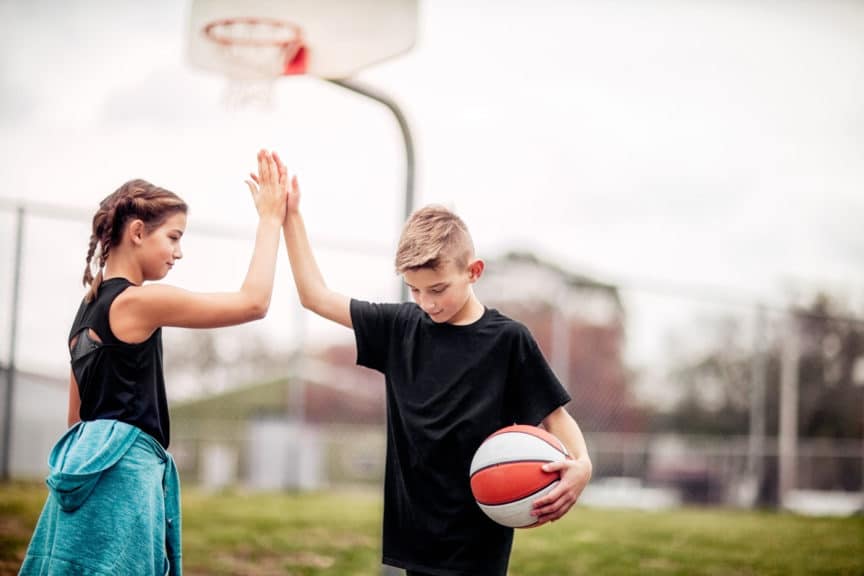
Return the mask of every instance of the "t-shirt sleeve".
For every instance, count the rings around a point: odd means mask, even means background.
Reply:
[[[357,350],[356,364],[384,372],[387,362],[390,345],[394,329],[396,313],[399,308],[399,304],[381,304],[352,299],[350,303],[350,310]]]
[[[526,328],[521,328],[514,353],[515,368],[511,391],[513,395],[513,404],[517,423],[537,425],[554,410],[570,402],[570,396],[547,362],[534,338]]]

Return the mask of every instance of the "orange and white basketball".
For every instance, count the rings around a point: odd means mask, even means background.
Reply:
[[[541,467],[546,463],[564,460],[568,454],[566,448],[560,440],[552,434],[538,427],[527,425],[513,425],[501,429],[489,436],[477,449],[470,465],[470,484],[475,500],[486,515],[496,522],[505,526],[517,528],[528,527],[536,523],[537,518],[530,514],[533,502],[553,490],[560,480],[558,472],[544,472]]]

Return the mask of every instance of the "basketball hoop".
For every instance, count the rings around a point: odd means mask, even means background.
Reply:
[[[306,70],[306,51],[301,27],[291,22],[279,19],[250,17],[233,17],[211,21],[203,27],[203,34],[220,54],[228,82],[225,95],[228,104],[235,108],[253,104],[272,105],[272,96],[275,80],[284,75],[303,74]]]

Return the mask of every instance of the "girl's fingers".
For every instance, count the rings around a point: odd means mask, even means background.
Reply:
[[[268,183],[270,180],[270,165],[268,155],[263,149],[259,153],[259,174],[263,182]]]
[[[274,185],[278,185],[279,177],[279,169],[276,162],[271,154],[267,154],[267,160],[268,166],[270,183]]]

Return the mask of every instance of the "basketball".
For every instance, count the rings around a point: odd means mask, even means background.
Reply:
[[[544,472],[541,467],[546,463],[564,460],[568,453],[563,443],[552,434],[538,427],[527,425],[511,425],[497,431],[484,440],[475,453],[470,466],[470,486],[475,499],[482,511],[494,521],[502,525],[515,528],[525,528],[536,524],[537,518],[530,513],[534,501],[552,491],[559,481],[560,475],[556,472]]]

